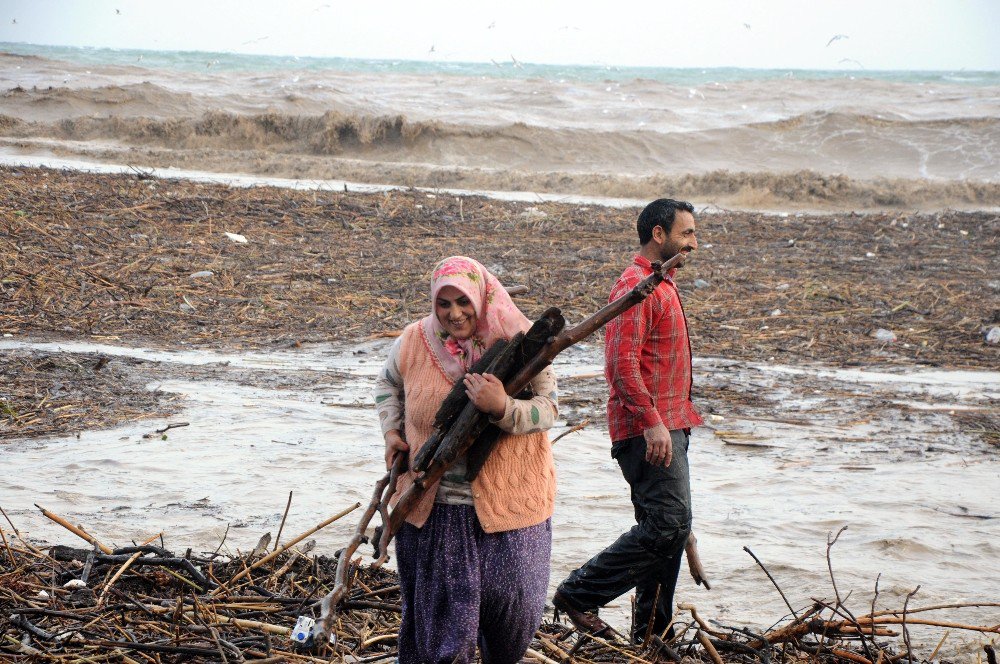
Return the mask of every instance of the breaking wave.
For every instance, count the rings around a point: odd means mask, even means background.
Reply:
[[[354,96],[350,90],[336,90],[327,97],[285,93],[274,108],[263,109],[229,90],[214,94],[145,82],[87,87],[13,87],[0,95],[0,143],[26,150],[44,144],[47,150],[101,160],[308,179],[338,179],[394,185],[547,192],[622,198],[648,198],[668,193],[724,206],[772,208],[790,205],[848,208],[1000,206],[1000,117],[940,117],[905,113],[897,108],[876,112],[814,110],[766,120],[750,115],[700,127],[666,128],[679,117],[671,108],[662,109],[663,122],[653,128],[587,122],[546,124],[496,116],[449,114],[446,119],[414,119],[406,113],[381,113],[343,101]]]

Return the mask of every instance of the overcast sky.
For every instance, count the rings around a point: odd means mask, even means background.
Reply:
[[[0,0],[0,41],[45,44],[162,50],[198,50],[285,55],[484,62],[517,60],[536,63],[703,67],[734,66],[759,68],[1000,70],[1000,0],[685,0],[615,0],[611,1],[481,0],[196,0]]]

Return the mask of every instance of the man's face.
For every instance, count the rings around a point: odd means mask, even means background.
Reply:
[[[666,261],[681,252],[688,253],[698,248],[697,244],[695,222],[693,215],[688,211],[676,210],[670,234],[665,234],[662,227],[657,227],[653,232],[664,239],[660,247],[662,261]]]

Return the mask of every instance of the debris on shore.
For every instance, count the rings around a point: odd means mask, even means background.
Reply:
[[[162,533],[132,546],[112,549],[82,529],[43,509],[43,513],[89,543],[87,548],[55,546],[45,550],[30,543],[8,520],[9,530],[0,527],[0,652],[8,662],[332,662],[388,662],[397,656],[396,642],[401,612],[398,579],[393,571],[357,563],[350,569],[351,587],[329,642],[315,643],[309,629],[318,614],[317,601],[334,586],[337,558],[314,554],[308,537],[325,525],[353,511],[353,506],[284,544],[265,535],[251,552],[223,553],[225,538],[213,552],[197,554],[188,549],[181,555],[166,548]],[[1000,602],[923,607],[909,607],[911,592],[900,609],[854,614],[837,591],[831,566],[834,599],[816,599],[811,606],[791,613],[772,628],[760,632],[704,619],[695,606],[681,603],[673,622],[674,634],[647,634],[642,643],[633,643],[615,631],[600,635],[584,634],[556,619],[547,619],[536,634],[526,659],[541,662],[676,662],[705,663],[796,661],[863,664],[934,660],[938,650],[928,656],[910,652],[908,630],[916,625],[979,632],[984,636],[1000,634],[1000,626],[979,626],[926,618],[929,612],[956,612],[966,606],[1000,606]],[[990,662],[996,662],[992,644],[982,646]],[[781,589],[761,563],[780,594]]]
[[[425,313],[429,270],[446,255],[466,254],[479,258],[506,283],[531,287],[517,302],[530,318],[557,304],[571,325],[604,304],[611,285],[636,251],[635,210],[561,203],[520,204],[475,196],[459,197],[406,190],[373,194],[232,187],[178,180],[150,180],[134,174],[113,175],[0,166],[0,297],[6,301],[0,334],[257,348],[291,347],[306,341],[354,340],[394,332]],[[699,210],[699,249],[678,276],[697,354],[756,361],[821,361],[839,365],[916,364],[955,368],[995,368],[1000,360],[1000,345],[988,343],[982,331],[999,323],[1000,285],[991,279],[1000,249],[1000,217],[991,212],[832,214],[768,214]]]

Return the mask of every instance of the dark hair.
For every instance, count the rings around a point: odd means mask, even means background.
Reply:
[[[661,226],[668,235],[671,231],[677,209],[694,214],[694,209],[691,203],[677,200],[664,198],[655,200],[647,205],[640,214],[637,221],[637,228],[640,245],[644,245],[651,240],[653,231],[656,226]]]

